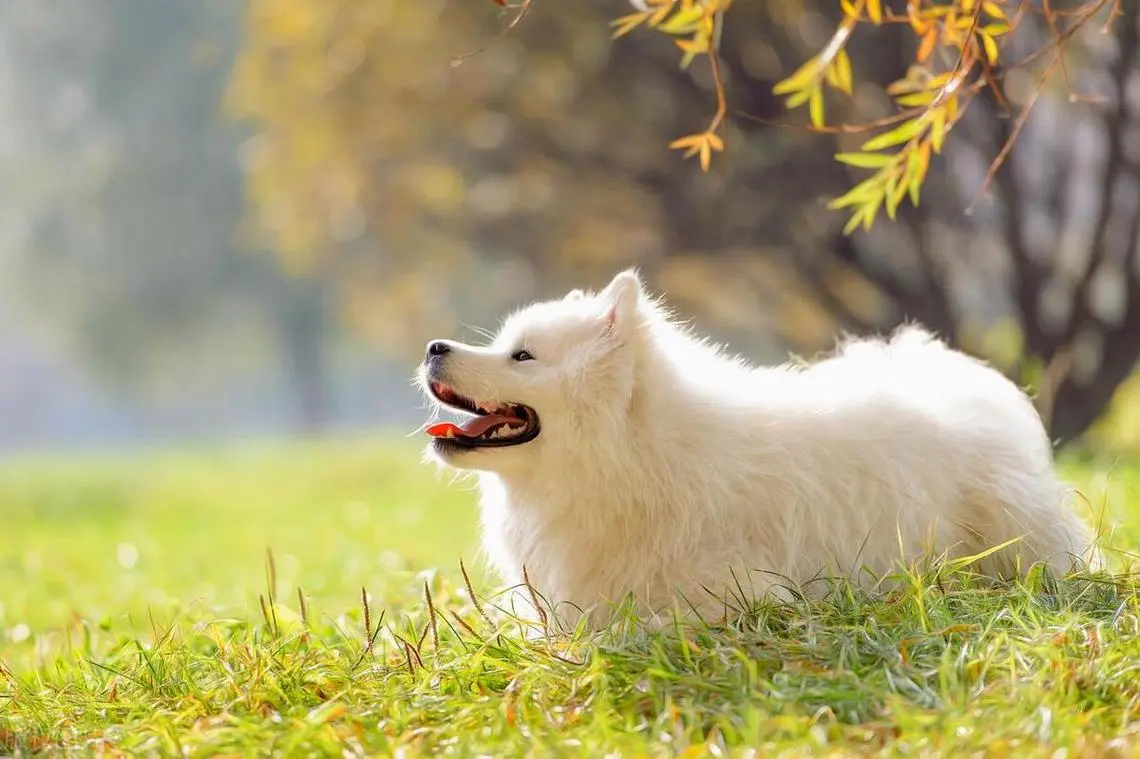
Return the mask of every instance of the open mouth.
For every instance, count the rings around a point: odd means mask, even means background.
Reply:
[[[462,424],[443,422],[430,425],[425,432],[439,443],[452,444],[467,448],[512,446],[531,441],[539,434],[540,428],[538,416],[534,409],[522,404],[489,402],[481,403],[461,395],[452,388],[438,381],[431,381],[429,385],[430,392],[439,402],[451,408],[474,416]]]

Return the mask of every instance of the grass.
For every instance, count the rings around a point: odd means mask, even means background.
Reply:
[[[0,754],[48,754],[357,756],[362,755],[710,756],[897,755],[1140,756],[1140,595],[1129,577],[1061,579],[1035,574],[1021,584],[989,589],[943,567],[905,575],[902,589],[862,594],[838,585],[825,599],[763,604],[727,628],[678,628],[658,634],[524,642],[509,614],[497,609],[489,579],[473,571],[471,581],[483,601],[472,600],[458,561],[475,569],[476,519],[473,496],[465,486],[450,486],[418,463],[415,448],[402,441],[264,445],[96,459],[23,459],[0,468]],[[1140,549],[1140,467],[1074,459],[1065,466],[1093,504],[1107,504],[1117,529],[1109,541],[1126,550]]]

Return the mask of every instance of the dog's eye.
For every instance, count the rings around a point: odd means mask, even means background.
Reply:
[[[517,362],[522,362],[534,360],[534,358],[532,354],[525,350],[520,350],[513,353],[510,358]]]

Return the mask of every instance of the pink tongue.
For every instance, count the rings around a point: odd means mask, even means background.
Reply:
[[[513,416],[494,414],[475,417],[466,422],[462,427],[446,422],[433,425],[426,429],[427,434],[433,437],[446,437],[449,430],[455,436],[474,438],[481,436],[493,427],[504,423],[516,426],[524,424],[523,420]]]

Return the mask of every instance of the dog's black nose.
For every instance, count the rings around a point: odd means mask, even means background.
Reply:
[[[437,356],[442,356],[450,352],[451,348],[446,341],[438,340],[428,344],[427,349],[427,357],[429,358]]]

